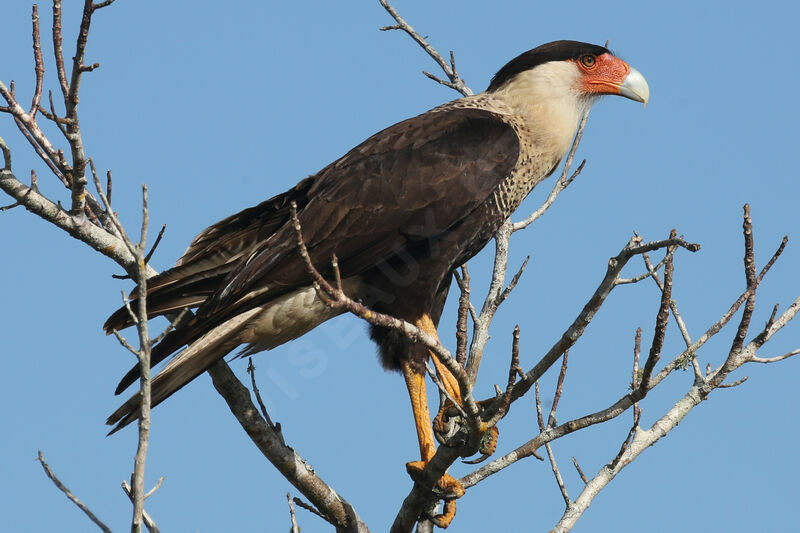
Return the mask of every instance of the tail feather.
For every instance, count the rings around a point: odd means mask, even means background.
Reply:
[[[199,306],[210,296],[230,269],[230,265],[223,265],[218,268],[197,273],[171,284],[151,285],[148,279],[148,290],[147,307],[148,319],[188,307],[193,308]],[[122,306],[109,317],[103,326],[104,331],[109,334],[115,330],[119,331],[134,324],[130,312],[126,306]],[[134,310],[139,294],[134,290],[130,296],[130,304]]]
[[[195,340],[191,338],[193,330],[196,326],[196,322],[194,318],[171,332],[160,342],[152,348],[151,352],[150,363],[151,368],[158,364],[185,345]],[[141,372],[139,363],[137,363],[125,374],[118,384],[115,390],[115,395],[119,395],[140,378]]]
[[[192,296],[179,299],[174,298],[163,305],[153,304],[148,300],[147,311],[148,319],[154,318],[160,316],[165,315],[171,312],[179,312],[185,308],[195,308],[204,302],[206,298],[205,296]],[[112,314],[104,324],[103,328],[107,335],[116,331],[120,331],[133,325],[133,320],[127,307],[121,307]],[[130,302],[134,310],[138,299],[135,299]]]
[[[253,316],[262,311],[260,308],[254,308],[231,319],[204,335],[180,353],[162,370],[151,380],[151,408],[156,406],[177,391],[235,348],[242,343],[242,330]],[[141,398],[139,391],[108,417],[106,424],[115,427],[107,434],[111,435],[139,418]]]

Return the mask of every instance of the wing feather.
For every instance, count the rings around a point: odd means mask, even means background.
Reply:
[[[155,313],[175,309],[184,302],[199,306],[197,315],[184,326],[174,329],[154,350],[154,364],[186,344],[190,345],[209,332],[296,287],[310,285],[310,279],[296,249],[294,230],[289,222],[291,201],[296,203],[306,245],[314,263],[324,274],[334,253],[338,256],[342,277],[356,276],[401,253],[411,253],[417,243],[445,235],[481,206],[512,171],[518,160],[520,146],[515,132],[502,118],[490,111],[444,106],[380,131],[313,176],[301,181],[295,188],[216,223],[196,237],[175,267],[150,281]],[[106,329],[120,329],[128,314],[120,309],[106,324]],[[121,388],[133,381],[138,373],[134,367],[121,384]]]
[[[432,111],[397,124],[373,136],[318,173],[308,192],[308,202],[298,213],[306,245],[312,259],[321,271],[325,270],[334,252],[339,259],[343,277],[357,275],[396,254],[398,249],[420,240],[435,238],[445,233],[479,207],[509,175],[518,161],[519,141],[513,129],[497,115],[481,109],[450,108]],[[294,229],[287,224],[265,241],[246,263],[242,263],[230,274],[224,286],[200,311],[203,316],[215,314],[253,288],[266,282],[289,285],[298,285],[309,281],[301,259],[295,252]]]

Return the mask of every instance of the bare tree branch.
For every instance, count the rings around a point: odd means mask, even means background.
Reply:
[[[616,257],[610,259],[605,277],[578,316],[557,342],[527,374],[524,379],[517,383],[514,388],[513,399],[518,398],[525,394],[530,387],[567,350],[579,339],[599,308],[617,284],[616,281],[623,268],[632,257],[657,249],[673,246],[679,246],[693,252],[700,249],[699,244],[689,243],[680,238],[674,238],[642,244],[640,238],[634,236]]]
[[[560,470],[558,466],[550,443],[548,441],[545,446],[553,474],[566,506],[569,507],[572,503],[564,483]],[[540,431],[544,431],[546,427],[544,422],[542,406],[540,396],[540,390],[539,383],[538,380],[535,384],[535,402],[537,415],[537,419]]]
[[[437,82],[447,86],[459,92],[464,96],[468,96],[473,94],[472,90],[467,86],[459,76],[455,64],[454,52],[450,51],[450,64],[428,43],[426,39],[417,33],[399,14],[390,4],[387,0],[378,0],[384,8],[394,19],[398,23],[395,25],[382,27],[380,31],[401,30],[405,32],[437,63],[448,78],[449,81],[442,80],[427,72],[423,71],[425,75]]]
[[[574,466],[580,477],[583,480],[584,484],[588,483],[588,479],[582,470],[576,458],[572,456],[572,461]]]
[[[674,318],[685,343],[688,348],[693,343],[687,327],[681,315],[678,310],[677,303],[674,299],[670,299],[670,310]],[[657,273],[659,266],[665,263],[669,255],[675,251],[670,248],[664,258],[654,268],[648,254],[643,254],[643,258],[645,265],[648,270],[647,274],[652,278],[660,290],[664,291],[664,286]],[[696,357],[690,356],[692,366],[696,380],[704,380],[701,369]]]
[[[32,7],[32,36],[35,67],[35,88],[31,106],[29,113],[34,119],[40,103],[43,89],[44,71],[45,71],[41,47],[38,9],[38,5],[34,4]]]
[[[252,402],[249,392],[236,377],[224,361],[220,360],[209,369],[215,389],[222,395],[237,420],[260,451],[281,473],[290,482],[309,500],[336,529],[340,533],[348,532],[363,533],[370,530],[361,520],[353,507],[330,487],[294,449],[284,444],[282,436],[278,433],[258,414],[258,410]]]
[[[463,367],[465,366],[467,357],[468,334],[467,331],[468,327],[467,323],[468,313],[471,307],[470,296],[470,279],[467,267],[464,264],[461,268],[461,277],[459,278],[457,273],[454,274],[458,282],[460,290],[459,304],[458,308],[456,330],[457,343],[456,356],[457,362]]]
[[[282,438],[280,423],[273,423],[268,413],[255,380],[255,367],[252,362],[252,357],[249,357],[247,371],[251,378],[251,384],[262,414],[268,425]]]
[[[339,271],[334,258],[333,269],[335,277],[339,282],[337,287],[332,286],[319,272],[312,262],[303,240],[302,229],[297,214],[297,206],[293,201],[290,207],[291,219],[295,232],[297,249],[305,264],[308,272],[311,276],[318,295],[331,308],[344,310],[372,324],[386,328],[399,331],[411,340],[422,344],[445,365],[458,381],[462,396],[463,407],[474,430],[480,423],[479,416],[479,410],[472,395],[472,383],[468,380],[467,373],[445,347],[436,339],[415,325],[392,316],[376,312],[357,302],[346,295],[341,288]]]
[[[142,515],[144,525],[150,533],[160,533],[160,531],[152,517],[147,512],[143,510]],[[122,484],[122,488],[125,493],[131,500],[133,503],[134,497],[130,484],[126,481],[123,480]],[[159,488],[164,478],[161,477],[158,484],[152,489],[148,493],[145,497],[149,496]]]
[[[322,515],[323,514],[311,505],[305,502],[298,497],[294,497],[293,500],[296,505],[305,509],[314,514],[327,521],[327,519]]]
[[[760,363],[765,364],[773,363],[785,360],[796,355],[800,354],[800,349],[796,349],[787,353],[777,356],[768,358],[754,357],[752,358],[752,362]]]
[[[111,533],[111,530],[101,521],[97,517],[88,507],[84,504],[59,480],[50,467],[45,461],[42,451],[38,451],[38,460],[42,466],[46,474],[56,486],[60,490],[65,494],[70,501],[71,501],[88,516],[90,520],[96,524],[100,529],[106,533]]]
[[[643,369],[641,381],[639,386],[646,390],[650,385],[650,379],[655,365],[659,359],[664,342],[669,315],[669,304],[671,300],[673,269],[673,257],[675,256],[670,255],[665,263],[664,280],[661,300],[656,320],[655,330],[649,354]],[[673,228],[670,235],[671,239],[676,237],[676,232]]]
[[[287,492],[286,497],[288,503],[290,514],[290,518],[291,524],[290,533],[300,533],[300,528],[297,521],[295,511],[294,504],[290,493]]]
[[[536,456],[537,449],[544,446],[567,509],[553,531],[568,531],[602,488],[645,449],[672,430],[689,411],[717,389],[743,385],[748,377],[727,383],[731,373],[747,363],[775,363],[799,354],[800,348],[775,357],[759,357],[756,352],[800,312],[800,297],[779,315],[777,305],[765,326],[750,342],[746,342],[756,302],[756,288],[784,248],[786,239],[758,276],[756,272],[752,222],[747,204],[744,217],[746,289],[723,316],[694,342],[671,296],[675,251],[679,246],[695,252],[700,247],[671,234],[669,239],[645,244],[636,235],[616,257],[610,259],[606,275],[579,315],[556,342],[526,374],[519,367],[519,327],[513,332],[511,360],[505,392],[497,386],[497,397],[487,402],[475,402],[472,394],[495,313],[516,286],[528,259],[506,286],[510,235],[532,223],[551,206],[558,195],[582,172],[585,160],[570,174],[571,166],[589,114],[583,117],[559,178],[542,206],[518,223],[507,221],[496,234],[495,262],[489,289],[479,314],[470,301],[470,278],[465,266],[457,277],[460,289],[455,358],[438,340],[411,323],[374,312],[345,295],[336,257],[331,257],[333,281],[325,280],[307,255],[295,207],[291,216],[297,235],[297,247],[315,284],[318,296],[331,306],[351,313],[371,323],[396,330],[426,347],[456,376],[464,398],[462,414],[472,430],[494,427],[507,413],[511,405],[535,384],[539,435],[459,480],[467,488],[525,457]],[[136,349],[117,333],[119,341],[137,356],[141,372],[142,415],[139,422],[139,442],[131,487],[124,481],[123,486],[134,504],[132,531],[140,531],[142,522],[151,532],[158,529],[144,510],[144,502],[161,484],[144,494],[144,470],[149,428],[149,347],[164,336],[149,339],[146,307],[147,277],[155,272],[147,265],[164,232],[163,227],[150,252],[145,254],[149,221],[147,189],[143,187],[143,220],[138,243],[133,243],[111,208],[112,181],[110,171],[104,195],[93,162],[86,155],[78,119],[79,92],[83,73],[97,69],[99,63],[84,63],[92,14],[114,2],[85,0],[69,79],[64,65],[61,24],[61,0],[53,0],[53,40],[57,78],[64,98],[65,116],[59,117],[50,93],[48,112],[41,103],[44,74],[38,8],[34,6],[32,14],[35,86],[30,108],[27,112],[19,103],[12,83],[9,89],[0,81],[0,96],[7,102],[0,111],[10,114],[25,138],[56,177],[72,191],[70,212],[38,192],[35,172],[28,188],[12,174],[11,150],[0,137],[4,166],[0,172],[0,187],[16,200],[10,207],[22,206],[118,262],[138,284],[136,307],[126,302],[136,323],[140,347]],[[618,285],[638,282],[650,276],[662,291],[649,355],[640,372],[641,329],[637,330],[631,391],[606,408],[558,425],[555,414],[563,392],[569,350],[579,339],[612,290]],[[298,531],[294,503],[321,516],[339,531],[368,531],[351,505],[322,480],[294,450],[285,444],[279,425],[271,422],[256,385],[252,361],[248,367],[254,392],[264,418],[260,417],[250,395],[222,360],[209,370],[214,384],[254,443],[285,477],[313,503],[308,505],[287,495],[293,531]],[[575,502],[571,500],[550,444],[558,438],[616,417],[631,407],[634,421],[616,456],[589,480],[573,456],[573,463],[585,485]],[[433,488],[446,470],[476,442],[460,448],[440,447],[400,507],[391,531],[432,530],[431,522],[421,517],[442,498]],[[641,428],[639,402],[674,370],[692,362],[696,377],[686,393],[649,428]],[[453,52],[448,62],[384,0],[379,1],[397,23],[381,30],[402,29],[439,64],[447,79],[424,72],[427,77],[467,95],[473,94],[457,73]],[[703,377],[696,351],[728,324],[741,305],[745,307],[726,361]],[[687,347],[656,373],[671,312]],[[545,422],[538,379],[563,356],[552,408]],[[54,122],[69,144],[70,160],[49,140],[36,122],[37,112]],[[628,279],[619,277],[624,266],[634,255],[642,255],[648,272]],[[52,481],[92,518],[91,513],[53,476],[40,451],[39,459]],[[91,168],[101,203],[85,191],[87,162]],[[653,266],[646,252],[666,248],[664,259]],[[167,332],[189,314],[185,309],[167,328]],[[468,342],[468,315],[473,317],[472,339]],[[663,283],[657,272],[664,265]],[[432,371],[433,380],[443,389]]]

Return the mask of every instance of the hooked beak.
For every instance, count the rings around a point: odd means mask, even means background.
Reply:
[[[623,81],[619,86],[619,93],[620,95],[638,102],[642,102],[645,108],[649,100],[650,91],[647,82],[642,74],[634,68],[630,67],[630,71]]]

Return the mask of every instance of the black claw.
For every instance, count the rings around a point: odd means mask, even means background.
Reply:
[[[483,453],[481,456],[475,459],[471,460],[462,460],[463,463],[472,465],[481,463],[490,457],[491,457],[491,454],[487,453]]]

